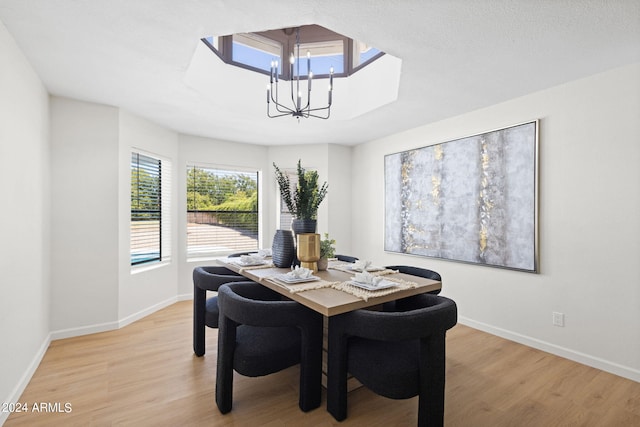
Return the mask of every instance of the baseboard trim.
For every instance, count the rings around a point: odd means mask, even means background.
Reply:
[[[177,296],[177,301],[182,301],[193,300],[193,293],[189,293],[187,294],[182,294]]]
[[[73,328],[64,329],[51,332],[51,341],[62,339],[103,332],[118,329],[118,324],[117,320],[112,322],[108,322],[92,325]]]
[[[179,301],[190,300],[193,298],[192,294],[182,294],[165,300],[116,321],[74,328],[70,328],[51,332],[51,341],[102,332],[119,329],[145,317],[159,310],[169,306]]]
[[[27,368],[9,396],[2,402],[7,402],[14,403],[18,402],[20,398],[38,367],[42,360],[52,340],[50,332],[46,337]],[[4,412],[0,411],[0,427],[4,424],[10,414],[9,412]]]
[[[118,321],[118,329],[128,325],[149,315],[155,312],[171,305],[177,302],[178,298],[175,296],[169,298],[154,305],[146,308],[130,315]]]
[[[629,379],[636,382],[640,382],[640,370],[625,366],[603,359],[592,356],[573,350],[530,337],[460,316],[458,316],[458,322],[464,325],[534,348],[604,371]]]

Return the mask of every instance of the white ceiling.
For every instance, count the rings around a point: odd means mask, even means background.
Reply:
[[[266,145],[313,143],[356,144],[493,104],[619,66],[640,62],[640,0],[322,0],[83,0],[0,0],[0,18],[52,94],[117,106],[178,132],[220,139]],[[201,37],[298,26],[305,24],[318,24],[355,39],[362,40],[402,60],[398,100],[350,120],[266,119],[265,102],[266,77],[253,91],[238,89],[242,79],[219,82],[219,99],[231,99],[242,93],[244,109],[214,101],[185,83],[186,73]],[[341,102],[337,84],[333,105]]]

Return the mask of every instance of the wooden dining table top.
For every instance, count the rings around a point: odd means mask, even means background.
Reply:
[[[225,258],[217,260],[225,267],[267,287],[325,316],[332,316],[363,308],[375,306],[380,304],[415,295],[441,289],[441,282],[425,278],[402,273],[391,273],[387,271],[384,277],[394,281],[410,284],[411,287],[399,287],[391,292],[387,290],[384,295],[378,296],[376,292],[369,293],[366,299],[333,287],[326,287],[301,291],[295,290],[296,286],[302,286],[306,284],[285,284],[275,278],[279,275],[288,273],[291,269],[273,267],[273,265],[244,267],[238,264],[236,259],[229,259]],[[320,278],[318,284],[342,283],[347,282],[353,278],[354,272],[343,271],[346,263],[337,261],[330,261],[328,269],[313,274]]]

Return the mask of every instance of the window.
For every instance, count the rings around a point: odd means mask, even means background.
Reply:
[[[374,47],[370,46],[363,42],[354,40],[353,43],[353,62],[352,66],[354,70],[365,65],[369,62],[377,58],[382,55],[382,52]]]
[[[301,59],[300,68],[300,75],[304,76],[308,74],[307,62],[303,60],[308,51],[313,62],[312,70],[315,76],[329,75],[331,67],[337,75],[345,73],[344,60],[344,40],[335,40],[333,41],[328,41],[305,43],[300,43],[300,55]]]
[[[234,34],[232,37],[232,58],[233,62],[242,64],[268,72],[272,61],[276,60],[282,64],[281,57],[282,45],[277,42],[255,34],[248,34]]]
[[[162,260],[162,160],[134,152],[131,155],[131,196],[130,251],[131,265],[135,265]]]
[[[259,246],[258,238],[259,226],[258,193],[258,172],[248,172],[190,165],[187,168],[187,251],[189,257],[199,257],[231,252],[257,250]]]
[[[270,74],[272,63],[277,62],[280,79],[289,81],[297,75],[306,80],[309,72],[307,57],[308,52],[314,78],[327,78],[332,68],[336,77],[348,77],[385,53],[359,40],[354,40],[318,25],[304,25],[297,28],[274,29],[256,32],[204,37],[200,39],[225,63],[268,75]],[[290,67],[290,55],[292,54],[301,61],[296,61],[292,73]]]

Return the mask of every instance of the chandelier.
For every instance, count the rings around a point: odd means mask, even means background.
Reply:
[[[330,110],[332,102],[333,80],[333,66],[330,69],[327,106],[312,108],[311,103],[311,97],[313,74],[311,67],[311,58],[310,51],[306,52],[307,69],[308,73],[306,77],[307,83],[306,96],[303,102],[302,90],[300,83],[300,52],[299,27],[296,30],[296,43],[293,50],[290,55],[290,71],[289,76],[291,88],[290,87],[291,103],[287,100],[280,103],[279,96],[279,65],[277,60],[271,61],[270,74],[270,81],[267,87],[267,116],[271,118],[290,116],[300,119],[301,117],[306,118],[312,117],[324,119],[328,119],[330,115]],[[272,115],[272,107],[274,111]]]

